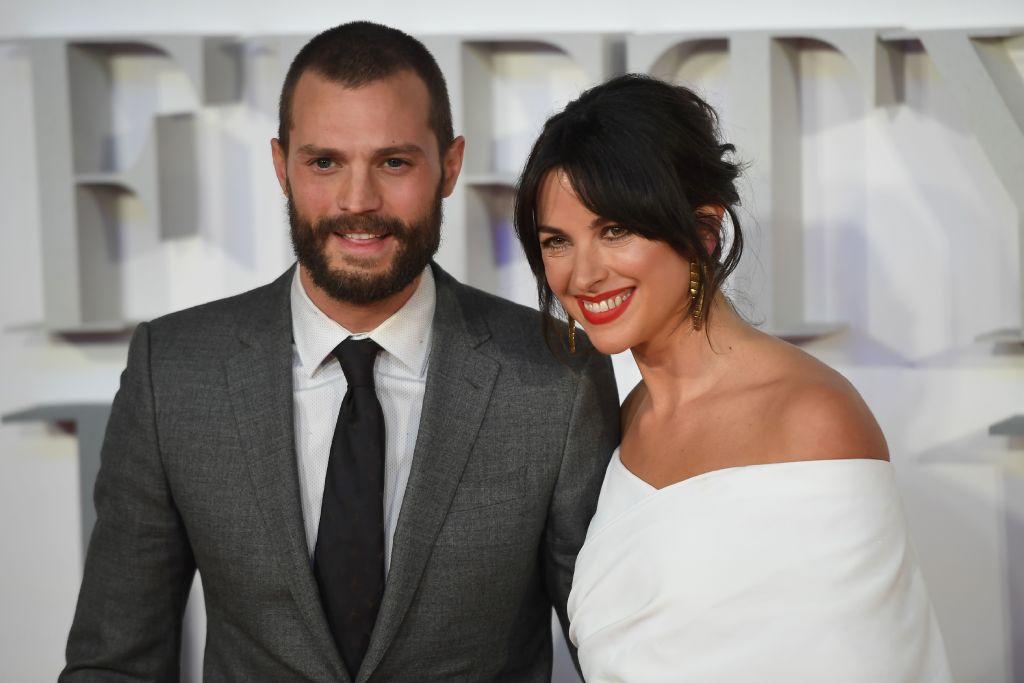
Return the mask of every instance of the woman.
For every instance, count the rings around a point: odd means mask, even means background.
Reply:
[[[598,352],[611,354],[631,349],[643,378],[622,406],[623,441],[608,467],[598,507],[578,559],[569,603],[570,631],[587,681],[950,681],[944,648],[908,538],[884,438],[870,411],[847,380],[804,352],[750,326],[733,309],[720,289],[741,255],[743,240],[736,212],[739,166],[728,158],[735,148],[719,140],[715,112],[691,91],[642,76],[624,76],[588,91],[547,122],[523,171],[515,208],[516,228],[536,278],[549,330],[555,301],[569,317],[569,345],[573,347],[577,320]]]

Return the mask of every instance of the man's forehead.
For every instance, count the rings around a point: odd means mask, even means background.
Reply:
[[[319,71],[310,69],[303,73],[297,82],[292,104],[293,108],[311,100],[320,99],[375,100],[383,103],[388,100],[397,100],[403,105],[403,109],[410,111],[421,110],[424,116],[429,116],[430,96],[425,82],[413,71],[404,69],[385,76],[354,85],[340,79],[336,79]]]
[[[424,146],[426,137],[434,135],[430,126],[430,98],[423,80],[411,71],[403,71],[354,87],[328,78],[316,72],[311,71],[303,74],[298,83],[292,103],[292,132],[306,139],[296,142],[328,146],[328,141],[316,138],[327,136],[380,146],[415,144]]]

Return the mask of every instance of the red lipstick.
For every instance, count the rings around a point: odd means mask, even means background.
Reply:
[[[592,324],[603,324],[611,322],[621,316],[631,302],[634,288],[627,287],[606,292],[593,296],[578,295],[575,297],[585,319]],[[610,302],[623,293],[625,296],[617,306],[603,310],[588,310],[585,303],[598,304],[602,302]]]

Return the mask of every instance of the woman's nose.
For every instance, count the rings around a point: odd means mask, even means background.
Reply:
[[[578,250],[575,258],[572,277],[572,283],[575,290],[581,292],[598,292],[602,282],[607,279],[608,271],[600,250],[597,245]]]

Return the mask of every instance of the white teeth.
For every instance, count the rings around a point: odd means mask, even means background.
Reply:
[[[359,240],[366,240],[373,239],[379,237],[378,235],[374,235],[362,233],[344,233],[343,236],[348,239]]]
[[[627,291],[599,302],[582,301],[582,305],[587,311],[595,313],[606,312],[617,307],[630,298],[633,290]]]

